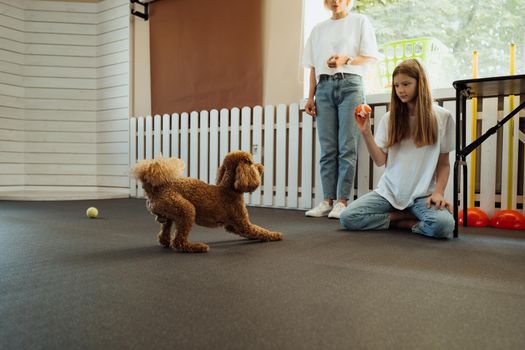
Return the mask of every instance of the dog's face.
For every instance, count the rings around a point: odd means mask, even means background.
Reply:
[[[223,163],[219,169],[217,179],[217,185],[230,187],[238,192],[253,192],[261,185],[261,176],[263,172],[263,165],[258,163],[254,163],[252,155],[248,152],[242,151],[233,151],[225,156]]]
[[[181,176],[184,170],[184,163],[182,160],[173,158],[164,158],[159,156],[152,160],[143,160],[138,162],[131,170],[133,177],[141,181],[142,183],[157,186],[167,183]]]

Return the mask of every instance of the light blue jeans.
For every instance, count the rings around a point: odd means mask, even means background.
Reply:
[[[376,192],[372,191],[354,201],[341,213],[340,222],[343,228],[350,230],[387,230],[390,224],[389,212],[397,210],[383,197]],[[452,214],[446,209],[439,210],[434,207],[427,208],[426,203],[427,197],[422,197],[415,200],[413,204],[406,209],[420,221],[412,227],[412,232],[435,238],[451,238],[454,227],[454,220]]]
[[[354,110],[356,106],[364,102],[364,90],[361,75],[347,74],[339,79],[333,78],[321,79],[316,88],[315,98],[317,117],[317,131],[320,144],[320,172],[324,198],[337,199],[348,199],[354,183],[359,139],[359,132],[354,117]]]

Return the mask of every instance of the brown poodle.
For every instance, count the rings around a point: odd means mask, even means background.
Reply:
[[[206,252],[209,248],[205,243],[189,242],[188,237],[193,224],[209,227],[224,226],[226,230],[246,238],[264,241],[282,240],[282,234],[278,232],[272,232],[250,223],[248,213],[244,201],[243,192],[253,192],[260,184],[263,165],[254,163],[251,153],[242,151],[235,151],[226,155],[222,165],[218,170],[217,185],[210,185],[200,180],[181,176],[184,168],[183,160],[172,158],[163,159],[161,155],[153,160],[145,160],[138,162],[132,170],[132,176],[141,181],[148,200],[147,205],[149,211],[158,217],[157,221],[161,222],[161,230],[158,236],[158,240],[161,245],[186,252]],[[171,230],[174,223],[176,227],[175,237],[171,239]]]

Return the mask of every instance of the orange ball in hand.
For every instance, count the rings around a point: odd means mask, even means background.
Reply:
[[[356,107],[354,112],[356,117],[358,116],[359,117],[363,119],[365,119],[369,116],[372,111],[372,109],[369,105],[365,104],[361,104]]]

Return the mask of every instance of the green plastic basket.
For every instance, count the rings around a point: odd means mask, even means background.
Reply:
[[[379,63],[379,72],[381,79],[382,86],[390,89],[392,73],[397,64],[406,59],[411,58],[417,58],[421,60],[425,67],[431,83],[435,83],[442,69],[442,58],[448,50],[446,46],[437,39],[430,37],[421,37],[417,38],[388,42],[381,46],[380,50],[384,57],[383,61]]]

